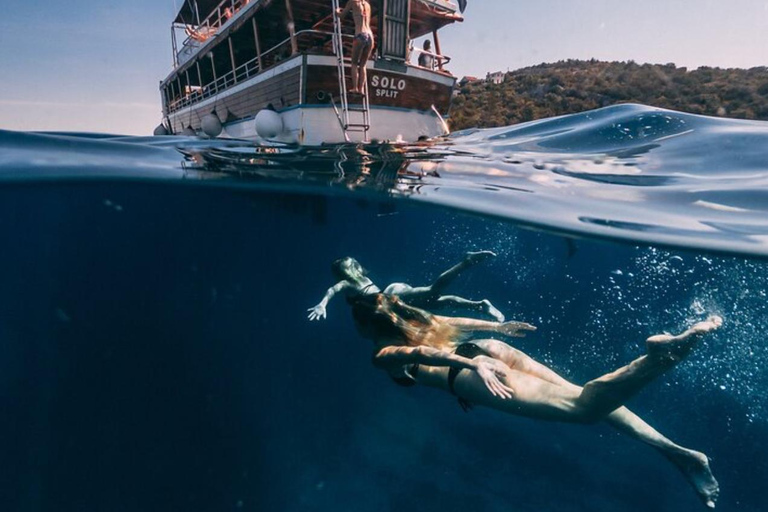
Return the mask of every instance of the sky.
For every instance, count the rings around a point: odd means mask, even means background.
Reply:
[[[127,2],[71,0],[2,0],[3,12],[0,23],[0,129],[76,131],[149,135],[162,118],[158,84],[171,70],[170,24],[182,0],[132,0]],[[464,22],[441,30],[441,49],[453,58],[449,68],[456,76],[485,76],[487,71],[510,70],[541,63],[568,59],[633,60],[639,63],[672,63],[692,69],[703,65],[722,67],[748,67],[768,65],[768,0],[649,0],[641,1],[593,0],[469,0]]]

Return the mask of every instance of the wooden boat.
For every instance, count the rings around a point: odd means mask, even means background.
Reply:
[[[156,133],[226,137],[306,145],[366,141],[413,141],[447,134],[449,128],[444,120],[450,107],[455,78],[445,67],[451,59],[441,52],[437,30],[463,19],[457,6],[448,0],[371,0],[373,29],[376,47],[367,65],[367,92],[363,97],[348,94],[349,55],[354,31],[352,20],[340,20],[336,12],[339,0],[185,0],[172,25],[173,70],[160,84],[164,118]],[[411,40],[430,34],[435,41],[434,53],[412,48]],[[429,69],[409,63],[419,52],[428,54],[434,64]]]

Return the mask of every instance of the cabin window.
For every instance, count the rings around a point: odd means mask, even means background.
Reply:
[[[181,97],[181,91],[179,85],[178,78],[176,77],[172,82],[174,102],[180,101]]]
[[[188,92],[188,84],[186,78],[186,73],[180,73],[178,77],[179,89],[180,89],[182,98],[186,98],[188,95],[187,90]]]
[[[257,66],[255,62],[257,56],[254,36],[251,24],[245,24],[242,29],[237,31],[231,36],[235,60],[235,65],[238,70],[238,80],[243,80],[253,75],[257,70]],[[254,60],[254,65],[249,65],[246,69],[241,67]]]
[[[211,59],[204,55],[198,60],[198,64],[200,71],[200,75],[203,87],[214,82],[213,64]]]
[[[196,66],[192,66],[187,69],[185,74],[186,82],[186,87],[185,94],[188,96],[193,96],[192,100],[198,100],[202,94],[202,85],[198,75]]]
[[[232,84],[233,82],[232,67],[229,46],[225,40],[223,40],[211,50],[213,65],[217,83],[217,89],[219,90]]]
[[[166,87],[162,87],[161,89],[161,93],[164,110],[164,113],[167,113],[169,110],[169,104],[170,104],[168,92],[168,88]]]
[[[289,41],[290,35],[286,24],[287,14],[284,2],[275,2],[262,12],[261,16],[257,16],[257,20],[261,49],[264,53],[262,57],[264,67],[267,68],[291,56],[291,46]]]

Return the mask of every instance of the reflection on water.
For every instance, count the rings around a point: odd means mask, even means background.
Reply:
[[[505,128],[460,132],[449,138],[418,145],[339,146],[315,148],[210,148],[186,153],[195,170],[236,176],[244,180],[289,181],[298,186],[333,186],[377,192],[505,218],[538,228],[637,242],[764,256],[768,255],[768,149],[768,123],[709,118],[631,105],[626,105]]]
[[[286,147],[254,147],[246,142],[175,137],[141,138],[78,135],[0,133],[0,179],[74,179],[91,177],[179,179],[212,182],[230,186],[275,187],[319,193],[372,193],[425,202],[490,215],[553,232],[756,256],[768,255],[768,123],[696,116],[636,105],[624,105],[502,128],[459,132],[447,138],[418,144],[335,145],[308,148]]]

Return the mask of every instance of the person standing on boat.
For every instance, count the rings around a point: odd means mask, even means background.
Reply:
[[[370,3],[366,0],[349,0],[343,9],[339,8],[337,12],[341,18],[345,17],[350,10],[352,12],[355,25],[355,34],[352,47],[351,60],[351,70],[352,88],[349,92],[353,94],[364,94],[367,79],[366,64],[371,55],[374,48],[374,37],[370,26],[371,14],[371,8]]]
[[[423,52],[419,55],[418,60],[418,65],[423,68],[434,70],[435,68],[435,59],[431,52],[431,41],[428,39],[423,42]]]

